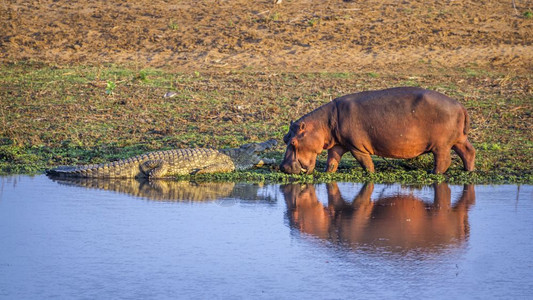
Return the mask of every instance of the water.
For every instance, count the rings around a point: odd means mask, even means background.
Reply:
[[[298,297],[325,299],[427,298],[446,299],[530,299],[533,295],[533,186],[452,186],[442,185],[414,188],[391,185],[347,183],[308,185],[197,184],[160,181],[155,182],[84,180],[58,182],[43,176],[1,177],[0,198],[0,299],[125,299],[206,298],[239,299],[246,298],[283,299]]]

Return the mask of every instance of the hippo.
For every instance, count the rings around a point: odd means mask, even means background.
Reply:
[[[459,155],[466,171],[474,171],[475,150],[468,140],[467,136],[470,120],[466,110],[460,103],[438,92],[415,87],[397,87],[388,89],[362,92],[339,97],[307,114],[291,124],[284,140],[287,146],[280,168],[283,172],[291,174],[310,173],[314,170],[317,156],[324,149],[328,151],[326,172],[335,172],[344,153],[350,152],[364,169],[371,174],[375,171],[371,155],[389,158],[410,159],[426,153],[433,153],[434,159],[433,173],[438,174],[446,172],[451,163],[451,148]]]
[[[470,207],[475,204],[475,190],[473,185],[464,185],[462,194],[452,201],[451,190],[446,183],[433,184],[433,201],[429,202],[416,196],[410,191],[403,191],[387,196],[374,194],[374,183],[366,183],[352,199],[345,198],[336,182],[326,184],[327,196],[317,192],[313,184],[288,184],[280,187],[287,207],[287,215],[290,226],[305,234],[333,243],[359,250],[368,251],[378,250],[380,254],[414,250],[428,253],[446,251],[446,249],[457,247],[467,240],[470,233],[468,215]],[[390,251],[383,251],[385,247]]]

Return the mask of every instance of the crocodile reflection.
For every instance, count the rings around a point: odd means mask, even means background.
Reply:
[[[384,249],[394,252],[400,252],[412,250],[435,251],[449,247],[460,246],[467,238],[469,233],[468,214],[469,207],[475,202],[475,193],[473,185],[465,185],[459,200],[452,206],[451,197],[451,191],[446,183],[437,184],[433,185],[434,193],[434,202],[429,204],[410,194],[400,194],[372,200],[371,196],[375,186],[371,183],[364,185],[351,203],[343,199],[336,183],[327,184],[328,204],[326,208],[318,199],[313,185],[287,185],[280,187],[287,205],[289,221],[292,227],[297,229],[301,232],[326,240],[353,248],[366,249]]]
[[[228,182],[219,183],[209,182],[201,182],[201,183],[185,181],[161,180],[127,179],[78,178],[60,178],[52,180],[61,184],[95,189],[106,190],[150,200],[159,201],[190,202],[212,201],[220,199],[229,198],[243,200],[270,200],[265,197],[258,195],[259,185],[243,184]]]

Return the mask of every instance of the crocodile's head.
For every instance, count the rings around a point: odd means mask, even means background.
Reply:
[[[231,157],[234,164],[236,170],[242,170],[251,168],[255,166],[259,166],[267,164],[274,164],[275,160],[273,159],[263,158],[259,156],[260,153],[277,145],[277,140],[272,139],[262,143],[251,143],[243,145],[238,148],[226,149],[221,151]]]

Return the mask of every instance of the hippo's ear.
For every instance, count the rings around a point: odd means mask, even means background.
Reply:
[[[301,131],[305,130],[306,125],[305,122],[302,121],[299,125],[299,130]]]
[[[285,135],[283,139],[284,143],[287,144],[288,144],[290,137],[289,133]]]

